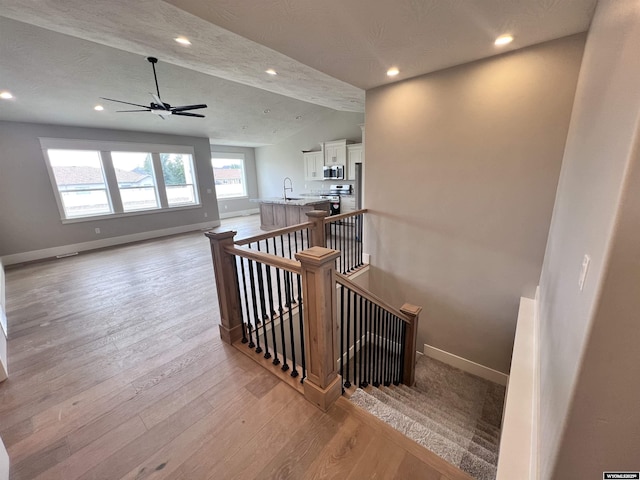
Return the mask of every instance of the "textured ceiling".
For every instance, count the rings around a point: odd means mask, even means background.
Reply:
[[[588,30],[597,0],[287,0],[164,0],[208,21],[273,49],[340,80],[365,89],[491,56],[505,51],[494,46],[493,41],[501,34],[512,33],[516,39],[507,49],[516,49]],[[401,75],[390,80],[385,73],[390,66],[399,67]]]
[[[324,0],[320,2],[307,0],[120,0],[98,1],[74,0],[0,0],[0,89],[10,89],[17,98],[0,104],[0,120],[29,121],[207,136],[215,144],[260,145],[278,142],[335,110],[364,111],[364,90],[393,81],[384,75],[388,66],[397,66],[401,72],[395,81],[586,30],[597,0]],[[164,121],[152,114],[115,114],[105,101],[106,112],[98,113],[91,109],[101,95],[139,103],[149,103],[154,81],[149,64],[143,58],[149,55],[157,56],[160,87],[163,99],[173,105],[204,102],[212,107],[203,112],[207,119],[171,118]],[[516,41],[501,51],[491,41],[503,32],[514,33]],[[186,48],[172,41],[178,35],[188,36],[194,44]],[[280,74],[272,77],[263,73],[266,68],[275,68]]]

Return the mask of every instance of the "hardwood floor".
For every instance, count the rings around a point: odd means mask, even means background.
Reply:
[[[11,458],[11,479],[168,479],[183,480],[245,478],[398,478],[454,480],[468,477],[341,399],[328,413],[322,413],[295,391],[235,349],[220,342],[217,327],[219,316],[208,241],[201,232],[163,238],[10,269],[6,273],[7,291],[9,379],[0,385],[0,433]],[[224,220],[221,229],[236,228],[244,237],[258,232],[257,216]]]

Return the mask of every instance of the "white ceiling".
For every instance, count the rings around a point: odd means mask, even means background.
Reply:
[[[363,111],[365,89],[587,30],[597,0],[321,0],[134,0],[89,1],[85,0],[0,0],[0,90],[9,89],[16,98],[0,103],[0,120],[39,122],[206,136],[214,143],[253,146],[276,143],[334,111]],[[206,120],[173,116],[165,120],[148,113],[115,113],[117,105],[104,102],[105,112],[96,112],[92,109],[102,96],[143,104],[152,101],[148,93],[154,90],[152,71],[144,57],[151,55],[160,58],[157,68],[162,99],[171,104],[207,103]],[[496,36],[506,32],[514,34],[515,42],[500,50],[492,44]],[[184,48],[172,40],[180,34],[190,38],[192,45]],[[402,73],[393,80],[384,75],[390,66],[397,66]],[[263,71],[272,67],[280,74],[272,78]]]

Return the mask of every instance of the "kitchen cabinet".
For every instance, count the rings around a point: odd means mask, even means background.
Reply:
[[[340,213],[348,213],[352,212],[356,210],[356,203],[354,195],[345,195],[340,197]]]
[[[303,153],[304,165],[304,178],[311,181],[316,180],[323,180],[324,152],[322,151],[315,151],[311,152],[307,152]]]
[[[364,164],[364,152],[363,145],[361,142],[360,144],[347,145],[347,165],[346,180],[355,180],[355,174],[356,176],[355,167],[355,163],[360,163]]]
[[[330,211],[330,205],[329,201],[320,197],[315,197],[311,198],[292,200],[276,199],[261,199],[251,200],[260,203],[261,230],[271,230],[275,229],[307,222],[308,220],[306,213],[313,210],[319,210]]]
[[[345,139],[340,140],[330,141],[322,143],[324,154],[324,165],[327,166],[341,165],[346,166],[347,158],[347,144],[352,142]]]

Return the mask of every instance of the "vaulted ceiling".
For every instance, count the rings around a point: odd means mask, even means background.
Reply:
[[[120,0],[98,1],[74,0],[0,0],[0,90],[10,90],[15,98],[0,102],[0,120],[21,121],[124,129],[210,137],[211,143],[252,146],[276,143],[335,111],[364,111],[365,90],[389,83],[587,30],[597,0],[326,0],[313,2],[309,0]],[[206,119],[171,117],[165,120],[148,113],[115,113],[121,106],[98,99],[103,96],[148,105],[152,100],[148,93],[155,90],[152,72],[145,56],[158,56],[158,79],[163,100],[172,104],[207,103]],[[514,43],[498,49],[492,42],[502,33],[514,34]],[[178,36],[188,37],[193,44],[184,48],[173,40]],[[397,66],[401,73],[393,79],[386,76],[387,68]],[[100,113],[92,109],[99,102],[106,108]],[[274,76],[264,73],[270,67],[279,73]]]

